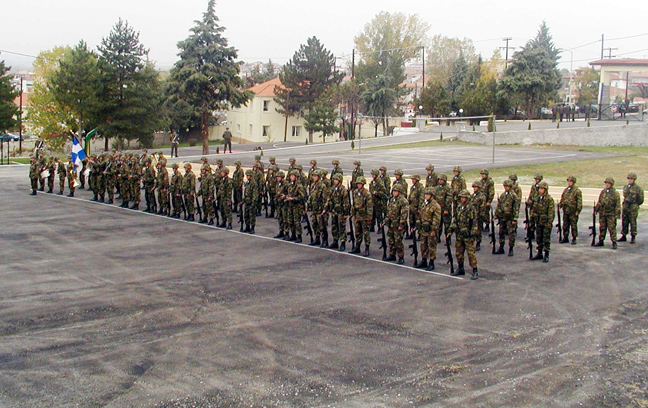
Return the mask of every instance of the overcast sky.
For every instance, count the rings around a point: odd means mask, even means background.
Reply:
[[[573,64],[575,68],[601,56],[601,33],[608,39],[637,36],[633,38],[606,41],[605,47],[619,48],[611,53],[620,57],[648,58],[648,4],[644,1],[631,2],[543,0],[539,1],[429,0],[423,1],[345,0],[314,1],[282,0],[273,1],[249,0],[245,1],[221,0],[216,3],[216,11],[230,44],[239,50],[239,58],[246,62],[271,60],[284,64],[308,37],[317,36],[327,48],[339,56],[349,55],[353,47],[353,39],[379,11],[416,13],[431,25],[430,36],[437,34],[451,37],[470,38],[484,58],[489,58],[495,49],[504,45],[502,37],[512,37],[511,46],[521,46],[534,36],[542,21],[546,20],[557,47],[567,49],[593,43],[573,50]],[[13,3],[13,8],[3,7],[4,18],[0,24],[0,50],[32,55],[59,45],[73,45],[82,39],[95,48],[121,16],[140,34],[140,40],[150,51],[150,56],[159,69],[169,69],[177,59],[177,42],[186,38],[195,20],[200,19],[207,6],[207,0],[114,0],[110,1],[76,0],[25,0]],[[18,69],[29,65],[33,59],[2,52],[0,59]],[[569,68],[572,55],[566,51],[562,57],[560,68]]]

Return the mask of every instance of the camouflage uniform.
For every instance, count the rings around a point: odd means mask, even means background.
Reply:
[[[105,187],[108,195],[108,203],[112,204],[114,200],[114,193],[116,184],[117,172],[117,162],[115,158],[111,156],[108,160],[103,172],[104,178]]]
[[[472,206],[476,209],[485,207],[486,197],[480,189],[481,185],[480,181],[476,181],[472,183],[472,188],[477,187],[477,190],[470,196],[469,201]],[[477,210],[478,224],[478,228],[479,234],[475,236],[476,242],[476,250],[479,251],[481,246],[482,238],[482,231],[484,223],[485,222],[482,218],[483,212]]]
[[[121,162],[118,175],[118,180],[120,180],[120,194],[123,201],[121,207],[124,208],[128,207],[128,203],[130,199],[130,186],[129,181],[130,169],[130,165],[129,160],[125,157]]]
[[[371,172],[373,178],[369,185],[369,192],[371,193],[373,204],[373,213],[372,228],[377,221],[379,223],[383,221],[385,214],[386,204],[389,198],[389,190],[386,189],[384,184],[379,175],[379,171],[374,168]]]
[[[40,177],[40,166],[35,157],[33,157],[29,160],[31,161],[30,165],[29,176],[31,184],[31,188],[32,190],[31,195],[36,195],[38,188],[38,184]]]
[[[536,229],[536,240],[538,253],[534,259],[543,259],[542,252],[544,249],[544,261],[548,263],[548,255],[550,250],[551,238],[551,233],[553,229],[553,224],[555,216],[555,206],[554,199],[548,193],[548,186],[546,182],[542,182],[538,184],[538,195],[532,204],[531,217]],[[544,195],[540,193],[541,187],[545,189]]]
[[[354,161],[353,163],[355,167],[354,168],[351,175],[351,184],[350,188],[353,190],[357,188],[357,179],[360,177],[364,177],[364,173],[361,167],[361,161]]]
[[[50,157],[50,158],[47,164],[47,168],[49,171],[49,176],[47,179],[48,189],[47,193],[53,193],[54,184],[56,175],[56,168],[55,163],[53,157]]]
[[[72,197],[74,196],[75,189],[75,185],[74,185],[77,174],[74,168],[75,164],[69,158],[69,161],[67,165],[67,169],[68,187],[70,192],[67,196]]]
[[[325,210],[331,213],[332,217],[331,226],[331,234],[333,241],[331,248],[336,248],[337,243],[339,242],[341,251],[345,250],[347,232],[346,227],[346,219],[350,214],[350,209],[349,196],[346,188],[342,183],[342,174],[332,176],[333,183],[325,206]]]
[[[426,168],[427,173],[426,178],[425,188],[432,188],[434,189],[438,184],[438,177],[436,173],[434,171],[434,166],[430,164],[426,166]]]
[[[495,216],[499,223],[499,250],[495,253],[504,253],[503,248],[507,237],[508,238],[509,248],[509,255],[512,256],[513,254],[512,250],[515,245],[515,241],[517,229],[517,221],[519,213],[520,203],[520,199],[512,190],[512,182],[506,179],[503,186],[508,187],[508,191],[506,190],[500,195],[495,212]]]
[[[420,215],[419,214],[419,206],[423,199],[423,187],[420,181],[420,176],[415,174],[412,178],[412,186],[410,189],[408,198],[409,210],[409,224],[410,228],[415,228]]]
[[[275,165],[270,165],[267,172],[265,184],[267,193],[268,207],[269,205],[271,210],[269,216],[267,217],[272,218],[275,216],[275,199],[277,192],[277,183],[276,172],[278,171],[278,167]]]
[[[621,211],[620,196],[614,187],[614,180],[611,178],[606,178],[605,183],[610,185],[601,191],[598,203],[595,209],[599,216],[599,233],[600,231],[598,246],[602,246],[607,232],[609,232],[613,248],[616,248],[617,236],[616,228],[617,226],[617,221],[620,217]]]
[[[184,203],[186,207],[187,215],[187,220],[194,221],[195,207],[194,201],[195,197],[196,189],[196,178],[194,173],[193,173],[191,164],[188,163],[184,165],[185,170],[185,174],[183,180],[182,191],[184,195]]]
[[[481,190],[485,196],[485,200],[484,207],[477,210],[481,212],[480,219],[484,221],[486,226],[484,230],[490,230],[490,222],[492,201],[494,200],[495,195],[494,182],[492,178],[488,177],[489,172],[487,169],[483,169],[479,172],[482,176],[481,183]]]
[[[170,211],[169,194],[169,177],[167,169],[158,160],[156,179],[156,191],[157,189],[159,207],[158,214],[171,215]]]
[[[232,205],[233,187],[233,183],[229,176],[229,169],[224,167],[221,171],[222,180],[221,178],[221,187],[219,191],[219,199],[222,223],[221,226],[225,226],[227,230],[232,228]]]
[[[365,246],[365,256],[369,256],[369,248],[371,243],[370,230],[370,226],[373,215],[373,201],[371,195],[368,190],[364,188],[358,189],[357,186],[358,183],[366,184],[366,180],[363,176],[359,176],[356,180],[356,188],[353,193],[352,214],[356,239],[356,246],[351,253],[360,253],[360,246],[364,240]]]
[[[233,189],[233,194],[234,206],[237,212],[239,208],[242,201],[242,195],[243,191],[242,191],[244,180],[244,173],[241,167],[241,161],[235,161],[236,168],[234,172],[232,177]]]
[[[332,162],[333,168],[331,171],[331,180],[335,174],[338,174],[343,175],[343,171],[339,166],[340,163],[339,160],[333,160]]]
[[[302,229],[301,220],[304,210],[305,190],[299,178],[299,172],[296,170],[292,170],[289,175],[290,179],[286,184],[285,188],[286,210],[286,221],[287,227],[291,234],[290,239],[294,239],[298,242],[301,242],[302,236]]]
[[[317,166],[317,161],[315,160],[311,160],[310,162],[311,166],[309,169],[307,177],[308,179],[308,186],[309,190],[308,190],[310,193],[310,189],[313,183],[312,177],[313,173],[319,170]],[[321,181],[321,176],[320,179]]]
[[[139,204],[141,196],[140,189],[140,180],[142,176],[142,170],[139,162],[137,159],[133,159],[130,166],[129,182],[130,190],[130,198],[133,203],[132,209],[138,209]]]
[[[388,201],[386,214],[387,236],[389,247],[389,257],[385,260],[395,260],[398,256],[398,263],[402,265],[404,254],[403,235],[407,228],[409,206],[408,201],[405,197],[405,191],[400,184],[394,186],[393,191],[399,192],[397,198],[392,192],[392,196]]]
[[[200,186],[197,194],[202,197],[202,204],[203,218],[199,221],[202,223],[208,223],[208,225],[214,225],[214,190],[214,176],[203,166],[201,169]]]
[[[394,186],[398,185],[402,185],[404,191],[407,192],[409,187],[406,180],[402,177],[404,172],[400,169],[396,169],[394,172],[394,178],[395,178],[388,192],[391,196],[391,190],[392,192]]]
[[[450,227],[448,230],[449,235],[454,232],[456,237],[456,243],[455,245],[458,268],[456,274],[460,275],[465,273],[464,266],[464,252],[467,253],[469,264],[473,269],[473,279],[476,279],[478,265],[475,253],[475,244],[474,246],[475,237],[479,232],[477,224],[477,211],[467,200],[470,195],[466,190],[460,192],[459,197],[466,197],[466,202],[459,202]]]
[[[573,242],[575,245],[575,241],[578,236],[578,225],[579,215],[582,209],[582,191],[574,184],[573,186],[569,186],[563,190],[560,201],[558,205],[562,210],[563,212],[562,228],[563,242],[567,242],[571,230]],[[576,182],[576,178],[572,176],[566,179],[569,181]]]
[[[316,238],[312,245],[323,244],[328,245],[327,238],[328,218],[327,214],[321,214],[324,210],[324,206],[329,195],[329,190],[325,183],[321,179],[319,170],[315,170],[313,174],[317,180],[313,180],[308,198],[307,206],[311,213],[311,225]]]
[[[442,214],[440,205],[433,199],[433,188],[425,188],[425,195],[431,195],[429,199],[424,198],[419,207],[419,219],[416,228],[419,233],[420,239],[420,247],[423,260],[429,260],[429,265],[428,270],[433,270],[437,251],[437,245],[439,241],[438,232]],[[424,265],[420,265],[422,268]]]
[[[456,206],[458,199],[458,195],[460,191],[466,190],[466,183],[464,177],[461,175],[462,169],[460,166],[455,166],[453,170],[454,175],[451,183],[451,187],[453,194],[453,201]]]
[[[440,174],[438,178],[438,183],[434,190],[434,200],[440,205],[442,212],[442,221],[439,226],[439,231],[438,235],[442,235],[442,228],[448,231],[452,220],[452,192],[450,188],[446,183],[448,177],[444,174]]]
[[[379,171],[379,180],[383,181],[385,193],[386,191],[385,205],[386,207],[386,202],[389,198],[389,195],[391,191],[391,180],[389,176],[387,174],[387,168],[384,166],[380,166]]]
[[[65,181],[67,177],[67,170],[64,164],[57,157],[56,161],[57,165],[57,173],[59,177],[59,190],[58,194],[61,195],[63,194],[65,183]]]
[[[522,198],[522,191],[517,182],[518,178],[516,174],[513,174],[509,176],[509,181],[510,179],[513,183],[511,190],[517,195],[521,202]]]
[[[644,203],[644,193],[642,188],[634,182],[638,176],[634,173],[630,173],[627,178],[633,180],[632,183],[629,183],[624,186],[623,193],[624,200],[622,210],[622,241],[626,240],[625,236],[630,232],[631,236],[631,243],[634,244],[637,233],[637,219],[639,208]]]
[[[156,174],[154,169],[149,159],[145,159],[145,166],[143,170],[142,183],[144,188],[145,194],[146,208],[145,212],[157,212],[157,204],[155,198],[155,188]]]
[[[170,192],[172,196],[173,202],[173,218],[179,218],[180,213],[183,209],[182,190],[184,182],[182,174],[178,171],[179,167],[177,163],[172,164],[173,172],[170,187]]]
[[[276,177],[275,192],[274,207],[276,210],[276,214],[279,228],[279,232],[274,238],[285,238],[287,232],[286,224],[285,220],[286,220],[284,195],[285,185],[285,173],[282,171],[277,171]]]
[[[89,161],[90,160],[86,157],[87,158],[82,159],[82,167],[80,171],[79,177],[81,185],[80,187],[81,189],[85,189],[86,179],[86,175],[85,173],[87,169]]]

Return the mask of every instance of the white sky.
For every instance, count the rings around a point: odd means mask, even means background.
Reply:
[[[353,39],[379,11],[416,13],[431,25],[430,36],[440,34],[451,37],[470,37],[484,58],[489,58],[497,47],[504,46],[503,37],[512,37],[511,46],[521,46],[534,36],[542,21],[546,20],[557,47],[568,49],[595,42],[590,45],[573,50],[573,67],[586,66],[588,61],[601,57],[601,33],[608,39],[638,35],[638,37],[605,42],[605,47],[615,47],[614,55],[631,58],[648,58],[648,4],[644,1],[633,2],[554,0],[527,1],[503,0],[414,0],[407,2],[376,0],[340,1],[278,0],[274,1],[248,0],[243,1],[221,0],[216,3],[216,11],[230,44],[239,49],[239,58],[245,62],[266,61],[270,58],[277,63],[285,63],[308,37],[316,36],[337,56],[349,55],[353,47]],[[140,40],[150,51],[150,56],[159,69],[169,69],[176,60],[177,42],[186,38],[194,20],[200,19],[207,6],[207,0],[114,0],[108,1],[86,0],[25,0],[14,4],[11,16],[7,14],[8,8],[3,6],[3,17],[0,26],[0,50],[32,55],[59,45],[73,45],[83,38],[91,47],[96,47],[121,16],[140,34]],[[20,70],[31,64],[32,58],[20,57],[2,52],[0,59]],[[567,51],[562,58],[560,68],[569,68],[572,55]]]

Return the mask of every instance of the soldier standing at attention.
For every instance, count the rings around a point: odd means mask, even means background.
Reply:
[[[473,269],[471,279],[474,280],[478,279],[478,265],[475,253],[475,237],[478,233],[477,221],[477,214],[476,210],[469,202],[470,193],[464,189],[459,195],[458,205],[450,227],[446,236],[449,238],[454,231],[456,238],[456,244],[455,244],[458,267],[456,271],[456,275],[465,275],[464,262],[464,252],[467,253],[469,264]]]
[[[77,176],[77,172],[74,170],[75,165],[72,161],[72,157],[68,158],[67,169],[67,173],[69,193],[67,196],[70,197],[74,197],[75,188],[75,184]]]
[[[324,206],[328,197],[329,191],[326,185],[321,180],[321,174],[320,170],[314,170],[311,175],[312,181],[307,206],[311,213],[311,223],[314,235],[316,234],[314,242],[309,245],[313,246],[320,245],[321,248],[328,247],[329,244],[326,239],[327,235],[327,230],[328,218],[324,209]]]
[[[517,182],[518,178],[516,174],[513,174],[509,176],[509,178],[513,183],[511,190],[517,195],[521,202],[522,198],[522,191]]]
[[[88,157],[87,157],[83,159],[82,160],[82,167],[80,170],[79,178],[81,184],[80,189],[85,189],[86,176],[85,172],[86,172],[89,161]]]
[[[314,172],[318,170],[317,164],[317,160],[311,160],[310,163],[310,167],[308,173],[308,182],[309,192],[313,182],[312,176]]]
[[[294,157],[290,157],[292,158],[289,158],[289,166],[288,171],[296,170],[296,160]],[[290,179],[290,174],[288,176]]]
[[[499,221],[499,247],[494,254],[505,254],[504,246],[507,236],[509,243],[508,257],[514,255],[513,247],[514,248],[517,229],[517,222],[520,204],[520,199],[512,190],[512,181],[507,179],[503,184],[505,191],[500,195],[495,212],[495,216]]]
[[[146,157],[144,161],[143,177],[142,178],[145,194],[146,208],[143,212],[155,212],[156,208],[155,195],[155,184],[156,176],[155,171],[152,166],[150,157]]]
[[[180,218],[180,213],[183,207],[183,203],[182,196],[183,186],[184,182],[183,177],[179,170],[179,166],[178,163],[173,163],[172,167],[173,171],[173,174],[171,179],[170,190],[173,200],[173,218]]]
[[[571,244],[575,246],[578,235],[578,225],[579,215],[582,209],[582,191],[575,185],[576,181],[576,177],[570,176],[567,179],[567,186],[562,193],[560,201],[558,205],[563,211],[562,218],[563,216],[562,225],[563,230],[562,233],[563,239],[559,243],[565,243],[569,242],[569,234],[571,230],[572,239]]]
[[[276,159],[276,157],[272,156],[270,156],[269,159],[269,165],[272,166],[277,166]],[[278,171],[277,169],[276,171]]]
[[[394,261],[398,257],[397,263],[401,266],[404,262],[404,256],[403,233],[407,230],[408,212],[408,202],[405,196],[406,193],[401,184],[396,184],[392,190],[392,196],[389,200],[387,206],[387,212],[386,219],[383,223],[388,227],[387,236],[389,247],[389,255],[384,261]]]
[[[436,258],[438,239],[439,238],[437,234],[441,220],[441,207],[433,198],[433,188],[430,187],[425,189],[422,201],[419,208],[419,220],[416,225],[416,229],[419,233],[420,239],[420,244],[422,259],[420,263],[414,266],[416,268],[426,268],[427,271],[432,271],[436,268],[434,262]]]
[[[130,162],[127,154],[122,158],[120,167],[117,176],[120,180],[120,195],[122,199],[121,208],[128,208],[130,197],[130,186],[129,182],[130,168]]]
[[[421,177],[418,175],[411,176],[412,186],[410,189],[409,195],[407,198],[409,206],[409,230],[407,231],[407,235],[408,239],[411,238],[411,230],[416,228],[417,222],[419,218],[419,206],[423,199],[423,188],[420,182]]]
[[[487,169],[483,169],[480,171],[481,179],[481,190],[485,196],[485,200],[484,207],[483,207],[477,211],[481,211],[481,219],[485,222],[485,226],[484,231],[489,232],[490,230],[490,219],[491,215],[490,213],[492,202],[495,196],[494,181],[489,176],[489,172]]]
[[[389,176],[387,174],[387,170],[386,166],[380,166],[379,169],[380,174],[379,175],[379,179],[383,182],[386,194],[385,202],[385,206],[386,206],[386,202],[389,198],[391,190],[391,180]]]
[[[225,154],[227,150],[229,146],[229,152],[232,153],[232,134],[229,129],[229,127],[226,127],[226,129],[222,136],[224,141],[223,154]]]
[[[458,199],[458,193],[466,189],[466,185],[464,177],[461,175],[462,169],[460,166],[455,166],[453,169],[454,176],[451,182],[451,186],[453,193],[453,201],[456,206]]]
[[[637,219],[639,207],[644,203],[644,192],[642,188],[635,183],[637,177],[636,173],[629,173],[627,177],[628,183],[624,186],[623,193],[624,198],[622,212],[622,235],[619,241],[623,242],[627,241],[626,236],[630,229],[631,239],[630,244],[636,244],[637,226]]]
[[[156,185],[156,191],[157,189],[159,207],[158,212],[159,215],[170,215],[169,190],[169,177],[168,172],[165,165],[164,166],[160,160],[157,164]]]
[[[437,185],[434,190],[434,198],[440,206],[442,211],[442,219],[439,228],[438,236],[442,235],[441,231],[444,227],[446,234],[451,224],[452,218],[452,192],[450,188],[447,184],[447,176],[441,173],[438,177]]]
[[[276,174],[279,170],[276,165],[269,165],[266,177],[265,186],[268,196],[268,204],[270,207],[270,213],[265,218],[275,218],[275,199],[277,191],[277,181]]]
[[[549,262],[549,257],[551,238],[551,233],[553,229],[553,223],[555,216],[555,206],[554,199],[548,193],[548,185],[545,181],[538,184],[538,195],[533,203],[532,212],[532,221],[536,227],[537,254],[532,260],[538,260],[542,259],[545,263]]]
[[[428,188],[432,188],[434,189],[438,184],[438,179],[437,175],[434,170],[435,169],[433,165],[429,163],[426,167],[427,176],[426,177],[426,182],[425,187]]]
[[[357,185],[357,179],[360,177],[364,177],[364,173],[361,167],[361,161],[357,160],[353,162],[354,168],[351,175],[351,189],[355,189]]]
[[[64,190],[65,182],[67,175],[67,170],[65,166],[60,160],[58,157],[55,160],[57,167],[57,173],[59,177],[59,190],[58,195],[62,195]]]
[[[140,182],[142,175],[142,169],[139,161],[137,158],[133,157],[131,161],[130,172],[129,176],[130,194],[131,200],[133,201],[133,205],[129,208],[137,210],[139,209],[139,203],[141,198],[140,187]]]
[[[599,201],[595,208],[595,212],[599,213],[599,242],[594,246],[604,246],[604,240],[607,232],[609,232],[613,249],[617,249],[617,238],[616,225],[621,213],[620,196],[614,187],[614,178],[607,177],[604,182],[606,187],[600,192]]]
[[[333,168],[331,172],[331,179],[335,174],[339,174],[343,175],[343,170],[339,167],[340,163],[339,160],[335,159],[332,161]]]
[[[237,160],[234,162],[235,166],[235,170],[233,174],[232,180],[233,184],[233,191],[234,207],[236,213],[240,210],[240,206],[242,202],[242,191],[244,180],[244,174],[241,168],[241,162]]]
[[[224,227],[228,230],[232,229],[232,205],[233,187],[233,183],[229,176],[229,168],[224,167],[220,169],[221,181],[221,186],[219,192],[219,199],[221,215],[221,219],[222,221],[220,227]]]
[[[31,191],[30,195],[37,195],[38,184],[40,177],[40,166],[37,161],[36,157],[32,156],[30,158],[30,163],[29,178],[30,178],[32,193]]]
[[[371,195],[364,187],[366,183],[364,176],[357,176],[355,188],[353,195],[353,205],[351,211],[351,216],[353,220],[356,239],[356,244],[350,253],[355,254],[360,254],[360,248],[363,241],[365,242],[365,249],[363,256],[368,257],[370,254],[370,246],[371,242],[370,231],[370,226],[373,214],[373,203]]]
[[[286,221],[291,234],[288,240],[298,243],[302,243],[302,229],[301,220],[303,212],[303,208],[305,199],[305,190],[299,178],[299,173],[297,169],[289,171],[289,181],[286,186],[285,189],[284,199],[286,203]]]
[[[189,162],[184,165],[185,173],[183,180],[183,185],[182,189],[184,196],[184,203],[186,208],[187,214],[186,221],[195,221],[194,214],[194,202],[196,190],[196,179],[195,175],[192,170],[192,166]]]
[[[47,179],[48,189],[47,193],[53,193],[54,183],[55,178],[56,166],[55,161],[53,156],[50,156],[50,157],[47,164],[47,168],[49,171],[49,175]]]
[[[323,212],[328,212],[332,214],[331,229],[331,234],[333,241],[329,248],[337,250],[339,242],[339,251],[345,251],[346,247],[346,220],[350,214],[350,207],[349,198],[346,187],[342,183],[343,178],[341,174],[336,174],[332,176],[332,186]]]
[[[394,171],[394,178],[395,178],[389,191],[390,196],[391,194],[391,189],[398,184],[402,185],[405,192],[407,192],[409,187],[405,179],[403,179],[403,173],[402,169],[399,168]]]
[[[208,171],[209,165],[204,163],[201,167],[200,184],[198,195],[202,197],[202,218],[198,221],[201,223],[206,223],[209,225],[214,225],[214,214],[213,210],[214,198],[214,185],[213,176],[209,170]]]
[[[284,194],[285,182],[285,173],[279,169],[276,174],[275,194],[275,198],[274,205],[276,210],[279,229],[279,233],[273,238],[285,238],[289,233],[285,231],[287,230],[286,226]]]
[[[117,178],[117,171],[118,173],[117,164],[117,160],[115,156],[111,155],[108,159],[108,162],[103,172],[108,199],[107,204],[113,204],[114,200],[114,194]]]
[[[539,195],[538,188],[539,190],[539,184],[543,179],[543,175],[539,173],[537,173],[534,177],[535,182],[531,187],[527,200],[527,204],[532,205]]]
[[[469,200],[470,204],[476,209],[477,213],[478,221],[478,226],[479,234],[475,236],[476,241],[475,250],[479,252],[481,248],[482,234],[482,230],[484,222],[481,218],[482,212],[477,211],[477,209],[483,208],[486,198],[484,194],[481,190],[481,183],[479,180],[475,180],[472,184],[473,189],[473,193]]]
[[[371,193],[373,205],[373,217],[370,231],[375,231],[374,227],[375,223],[380,223],[384,220],[386,205],[389,198],[389,193],[383,182],[379,177],[379,170],[375,169],[371,169],[371,174],[373,178],[369,185],[369,192]]]

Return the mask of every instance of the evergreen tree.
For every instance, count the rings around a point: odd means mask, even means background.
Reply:
[[[339,131],[339,129],[336,124],[337,114],[335,107],[331,102],[329,95],[325,93],[318,98],[312,106],[310,110],[305,115],[305,119],[304,128],[311,134],[318,132],[322,132],[322,142],[324,143],[327,136]]]
[[[192,117],[197,118],[200,126],[203,154],[208,154],[209,150],[208,145],[209,127],[214,111],[244,105],[253,96],[249,91],[244,90],[245,82],[239,75],[240,71],[240,65],[236,60],[238,56],[237,51],[234,47],[228,46],[228,41],[222,34],[226,29],[218,24],[219,20],[215,13],[215,0],[209,0],[207,12],[203,13],[203,20],[195,21],[195,25],[191,30],[192,34],[185,40],[178,43],[180,60],[176,62],[171,72],[170,83],[170,98],[176,102],[181,100],[192,106],[194,111]]]
[[[0,132],[4,132],[13,127],[16,126],[17,122],[16,118],[19,112],[19,109],[14,102],[14,100],[19,94],[19,92],[11,82],[11,75],[7,75],[7,74],[11,67],[6,67],[4,61],[0,61]]]
[[[423,106],[422,110],[424,114],[431,115],[435,117],[442,117],[447,116],[451,108],[450,97],[445,86],[442,85],[440,81],[434,80],[430,80],[422,91],[417,103],[417,105]]]
[[[372,117],[380,117],[381,121],[374,121],[375,127],[375,136],[377,136],[377,129],[378,123],[382,122],[383,128],[383,135],[386,135],[388,127],[387,117],[394,108],[399,96],[401,88],[393,89],[393,78],[386,75],[379,75],[374,79],[369,81],[365,90],[361,96],[365,109],[365,113]]]
[[[451,74],[447,84],[447,88],[450,98],[451,109],[457,112],[460,108],[460,104],[462,97],[462,93],[466,90],[465,82],[469,68],[466,60],[461,53],[458,58],[453,62]]]

